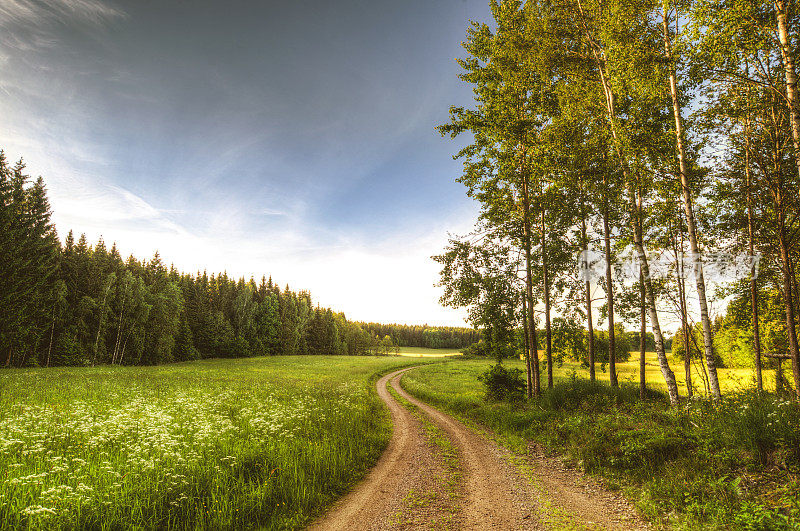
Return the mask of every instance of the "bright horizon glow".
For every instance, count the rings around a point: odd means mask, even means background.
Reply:
[[[123,259],[131,255],[141,260],[149,260],[157,251],[166,265],[174,265],[179,271],[192,274],[206,270],[209,274],[227,273],[230,277],[260,280],[263,274],[282,287],[288,284],[293,291],[308,290],[314,303],[346,314],[349,319],[357,321],[444,326],[469,326],[464,319],[465,311],[441,307],[438,303],[440,289],[433,286],[438,278],[438,265],[430,257],[444,250],[449,232],[459,234],[469,231],[477,213],[470,208],[457,212],[433,226],[409,226],[401,233],[376,244],[331,234],[329,244],[315,246],[307,235],[314,227],[297,226],[292,230],[277,233],[265,231],[252,236],[233,231],[215,230],[203,235],[170,220],[169,212],[160,211],[129,191],[119,187],[86,182],[76,175],[71,179],[45,178],[53,214],[52,218],[62,243],[71,229],[76,241],[83,233],[92,247],[102,238],[108,249],[115,243]],[[33,176],[64,175],[70,172],[26,160],[27,172]],[[14,161],[20,159],[11,151],[6,151],[7,157]]]
[[[487,20],[488,8],[483,0],[410,1],[399,4],[305,0],[289,3],[267,2],[239,9],[215,2],[138,2],[129,0],[13,0],[0,3],[0,146],[12,162],[24,157],[29,175],[45,177],[58,235],[85,233],[92,246],[102,236],[108,248],[115,242],[122,256],[149,259],[157,249],[163,261],[191,274],[203,270],[239,278],[270,276],[280,285],[310,292],[314,302],[344,313],[352,320],[465,327],[465,312],[439,306],[438,265],[429,258],[443,250],[449,233],[461,234],[470,230],[478,209],[456,181],[462,165],[452,159],[460,144],[438,136],[433,127],[446,121],[450,104],[470,105],[471,90],[458,80],[460,47],[469,19]]]

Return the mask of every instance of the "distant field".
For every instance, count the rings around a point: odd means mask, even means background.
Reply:
[[[390,438],[390,422],[369,382],[373,375],[413,361],[395,357],[334,357],[310,356],[217,360],[151,367],[114,367],[0,370],[0,528],[239,528],[243,527],[298,528],[355,480],[377,459]]]
[[[461,355],[461,351],[458,349],[435,349],[419,347],[400,347],[399,355],[407,357],[418,357],[422,358],[429,357],[439,357],[456,356]]]
[[[738,369],[720,368],[718,372],[722,392],[745,388],[755,387],[754,379],[756,374],[753,369]],[[631,382],[638,385],[639,379],[639,351],[632,352],[629,362],[617,363],[617,374],[620,382]],[[646,380],[648,385],[661,390],[666,390],[663,378],[655,352],[646,352]],[[589,377],[588,369],[581,366],[580,362],[568,361],[561,366],[554,365],[554,377],[561,378],[569,376],[574,370],[577,375],[585,378]],[[685,376],[683,362],[673,358],[670,353],[668,359],[679,386],[681,395],[686,395]],[[704,386],[700,370],[699,363],[693,363],[692,374],[693,387],[702,394]],[[763,370],[763,385],[768,390],[774,390],[775,380],[775,370]],[[596,366],[596,376],[599,380],[609,382],[609,376],[607,364],[604,372],[599,362]],[[784,377],[791,380],[791,369],[788,363],[784,363]],[[524,370],[524,361],[509,360],[512,365]],[[545,351],[539,351],[540,361],[545,359]],[[542,372],[543,384],[546,385],[546,372]]]

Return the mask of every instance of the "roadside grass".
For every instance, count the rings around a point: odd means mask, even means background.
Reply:
[[[485,360],[460,360],[417,369],[403,376],[403,388],[419,398],[463,418],[488,427],[513,450],[524,453],[531,442],[563,455],[575,466],[602,478],[611,489],[624,489],[645,516],[656,525],[673,528],[762,529],[800,529],[800,407],[770,394],[760,397],[749,391],[730,392],[720,404],[713,404],[703,400],[685,401],[679,408],[671,408],[654,381],[646,400],[639,400],[637,387],[626,382],[616,391],[602,381],[594,384],[563,367],[556,372],[556,385],[537,400],[517,404],[484,402],[482,385],[476,378],[492,363]],[[503,362],[521,368],[523,362]]]
[[[377,375],[421,361],[392,357],[290,356],[231,360],[214,360],[150,367],[115,367],[0,370],[0,529],[80,528],[213,529],[256,527],[281,530],[301,527],[352,484],[376,461],[390,439],[391,423],[387,412],[373,390]]]

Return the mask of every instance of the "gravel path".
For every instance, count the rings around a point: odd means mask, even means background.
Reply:
[[[418,400],[403,390],[399,383],[403,373],[412,369],[403,369],[384,376],[377,382],[377,392],[391,412],[394,430],[390,444],[378,463],[355,489],[336,503],[326,515],[310,527],[316,530],[408,529],[443,528],[473,530],[560,529],[648,529],[625,499],[608,491],[576,470],[565,467],[560,460],[546,456],[532,446],[527,456],[517,456],[493,441],[490,436],[472,429],[450,416]],[[414,405],[449,438],[458,453],[460,476],[457,488],[445,488],[448,472],[419,419],[395,400],[387,390],[389,383],[403,398]]]

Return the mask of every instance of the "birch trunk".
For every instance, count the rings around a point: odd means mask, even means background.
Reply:
[[[124,342],[123,342],[119,360],[119,365],[122,365],[123,360],[126,347],[130,334],[130,330],[125,338]]]
[[[640,346],[639,344],[640,352],[639,365],[640,377],[639,388],[640,398],[643,399],[646,397],[646,301],[643,275],[640,268]]]
[[[693,396],[693,389],[691,371],[691,353],[689,339],[690,329],[688,317],[688,309],[686,293],[684,258],[684,254],[685,242],[682,233],[678,227],[677,231],[681,232],[680,253],[676,247],[675,254],[678,265],[678,277],[679,307],[681,318],[681,324],[683,332],[685,381],[687,390],[687,396]]]
[[[99,338],[101,333],[105,312],[105,306],[108,293],[110,289],[110,283],[109,286],[106,290],[104,294],[103,301],[101,308],[101,312],[99,318],[98,331],[97,329],[96,340],[94,346],[94,355],[92,365],[93,367],[96,363],[97,358],[99,343]]]
[[[52,349],[54,335],[55,319],[55,305],[54,305],[52,314],[51,331],[48,348],[47,355],[46,363],[46,367],[50,366],[51,353]]]
[[[682,263],[681,266],[678,282],[679,296],[679,303],[681,318],[681,324],[683,336],[682,339],[684,350],[684,365],[687,393],[689,397],[693,396],[693,390],[691,372],[691,346],[689,340],[690,328],[688,322],[688,316],[685,291],[685,281]]]
[[[591,282],[587,276],[585,283],[585,294],[587,317],[588,345],[588,356],[590,381],[594,382],[596,378],[595,369],[594,332],[593,328],[592,307]],[[588,250],[588,240],[586,223],[585,218],[584,202],[582,200],[581,205],[582,220],[581,218],[581,239],[584,252]],[[588,263],[584,262],[584,270],[588,270]]]
[[[788,4],[787,0],[775,0],[776,22],[781,54],[784,67],[784,73],[786,88],[786,100],[789,112],[795,159],[800,174],[800,119],[798,119],[797,84],[797,77],[789,35],[787,18]],[[798,353],[798,344],[796,328],[794,317],[795,310],[792,294],[792,274],[789,253],[785,235],[784,221],[781,220],[780,234],[781,259],[783,263],[787,329],[789,340],[789,347],[795,384],[796,397],[800,400],[800,353]]]
[[[697,235],[697,229],[693,209],[690,185],[688,175],[689,170],[685,146],[685,135],[678,93],[677,77],[669,34],[667,6],[670,0],[665,0],[662,24],[663,30],[665,52],[669,70],[669,81],[675,125],[676,147],[679,165],[680,181],[690,247],[690,256],[692,260],[700,310],[704,342],[704,348],[710,386],[713,398],[718,399],[721,395],[716,366],[711,325],[708,309],[706,290],[702,262]]]
[[[531,398],[533,394],[532,365],[531,362],[530,341],[528,320],[527,303],[527,296],[523,296],[523,321],[524,343],[525,351],[526,373],[526,394],[527,398]]]
[[[609,364],[609,371],[610,383],[612,387],[618,387],[618,382],[616,370],[616,351],[615,338],[614,315],[614,297],[613,290],[612,259],[610,243],[610,232],[608,208],[608,200],[606,197],[603,213],[603,221],[604,243],[606,266],[606,289],[608,314]]]
[[[547,363],[548,390],[553,387],[553,372],[552,349],[552,336],[550,314],[550,296],[548,268],[545,216],[544,208],[542,208],[541,219],[541,234],[542,256],[543,292],[545,308],[546,357]]]
[[[757,385],[757,389],[760,394],[763,390],[763,384],[761,350],[759,323],[758,291],[754,268],[752,268],[750,278],[750,294],[755,362]],[[750,257],[754,257],[754,229],[752,207],[752,177],[750,169],[750,161],[749,154],[750,150],[749,141],[749,116],[745,123],[745,167],[748,235],[748,248]]]
[[[523,244],[525,256],[526,282],[526,292],[528,311],[529,355],[532,359],[533,371],[533,392],[534,396],[539,396],[540,391],[539,364],[535,321],[534,314],[534,303],[532,285],[533,278],[532,271],[532,261],[531,250],[532,240],[530,216],[530,197],[527,176],[522,176],[523,211]]]
[[[786,324],[789,346],[789,352],[792,363],[792,370],[795,386],[795,393],[798,400],[800,400],[800,365],[798,362],[798,340],[796,327],[793,280],[790,257],[785,225],[782,212],[779,211],[779,239],[781,262],[786,320]]]
[[[114,352],[112,358],[112,365],[115,363],[120,346],[121,338],[121,333],[124,316],[126,301],[126,297],[124,294],[123,297],[121,311],[119,320]]]
[[[798,119],[797,84],[797,76],[789,36],[787,17],[788,2],[785,0],[775,0],[774,4],[776,13],[776,18],[777,30],[781,54],[784,67],[784,73],[786,88],[786,99],[789,112],[790,122],[795,153],[795,160],[800,173],[800,119]]]

